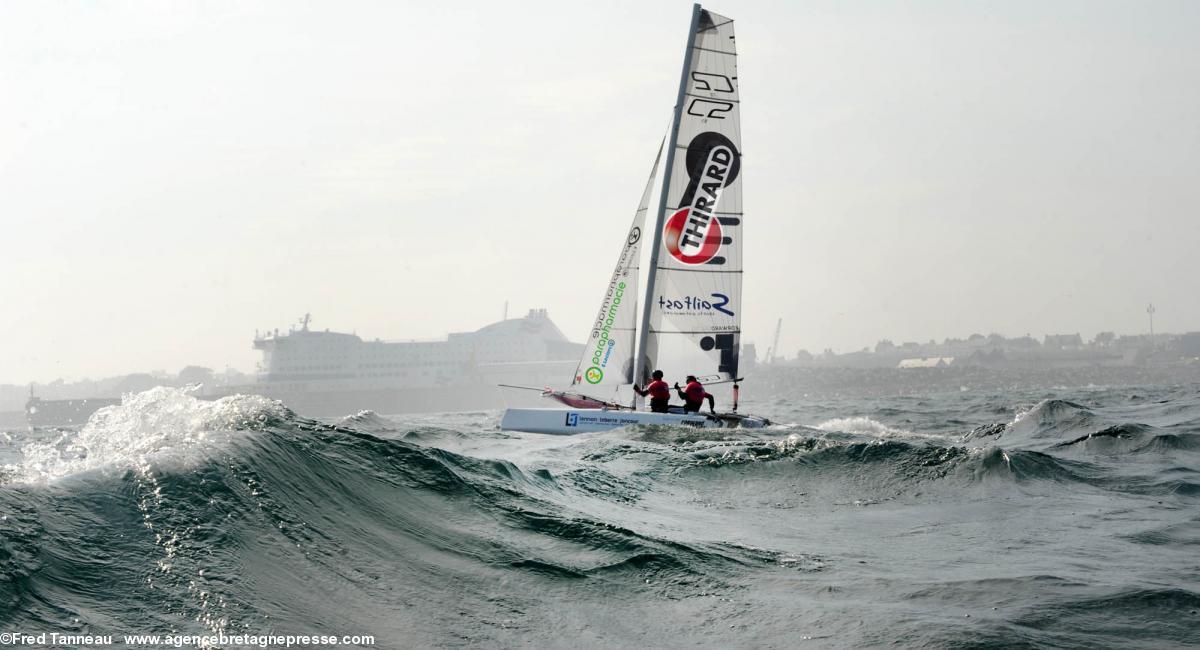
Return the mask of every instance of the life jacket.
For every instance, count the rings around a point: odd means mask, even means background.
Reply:
[[[684,390],[687,402],[692,405],[700,405],[708,394],[703,387],[698,381],[694,381],[688,383]]]
[[[670,396],[670,389],[666,382],[661,380],[655,380],[649,384],[646,388],[648,395],[651,399],[660,399],[669,400]]]

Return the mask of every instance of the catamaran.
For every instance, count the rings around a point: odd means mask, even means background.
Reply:
[[[760,427],[770,423],[764,418],[737,413],[742,298],[742,203],[739,105],[733,20],[694,5],[680,81],[670,131],[656,158],[569,390],[544,390],[543,395],[559,403],[553,408],[507,408],[501,420],[501,429],[553,434],[574,434],[637,425],[716,427]],[[644,387],[657,367],[677,380],[692,374],[706,385],[733,383],[732,410],[719,413],[652,412],[641,409],[641,398],[630,388],[637,383]],[[639,274],[643,234],[651,235],[646,285],[639,318]],[[643,232],[654,188],[660,188],[651,232]],[[597,396],[600,391],[610,391],[609,397]]]

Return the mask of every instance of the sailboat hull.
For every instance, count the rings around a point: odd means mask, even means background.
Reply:
[[[740,414],[714,414],[693,413],[685,414],[593,409],[566,409],[510,408],[505,411],[499,427],[504,430],[559,435],[572,435],[633,426],[652,426],[708,428],[761,427],[770,423],[766,419]]]

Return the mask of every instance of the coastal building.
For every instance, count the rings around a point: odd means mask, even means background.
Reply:
[[[1043,348],[1047,350],[1077,350],[1083,348],[1083,342],[1080,334],[1072,334],[1046,335],[1043,344]]]
[[[909,358],[903,359],[898,363],[897,368],[904,369],[927,368],[942,368],[947,367],[954,363],[954,357],[930,357],[928,358]]]

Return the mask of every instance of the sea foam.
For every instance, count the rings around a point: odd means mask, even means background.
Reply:
[[[11,479],[22,482],[43,482],[102,468],[144,467],[149,461],[157,459],[183,461],[199,456],[230,431],[260,429],[269,423],[290,415],[283,403],[260,396],[236,395],[210,401],[198,399],[181,388],[157,387],[146,391],[124,395],[120,404],[99,409],[79,431],[65,431],[56,440],[30,443],[22,447],[22,457],[19,462],[6,468]]]

